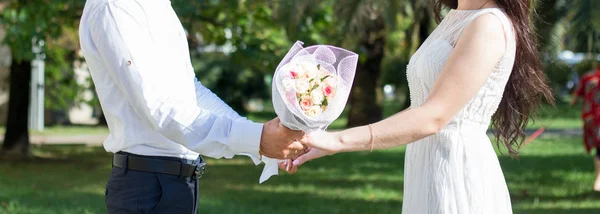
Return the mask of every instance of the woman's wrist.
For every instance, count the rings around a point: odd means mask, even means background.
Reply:
[[[335,138],[339,143],[339,148],[338,152],[350,152],[355,151],[370,150],[371,146],[371,133],[369,130],[368,126],[357,127],[339,132],[333,133]]]
[[[335,138],[335,144],[337,145],[335,151],[332,152],[337,153],[346,152],[346,148],[345,147],[343,131],[339,131],[341,132],[335,132],[331,133],[333,137],[334,140]]]

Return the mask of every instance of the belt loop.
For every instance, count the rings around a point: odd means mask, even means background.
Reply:
[[[186,176],[184,174],[184,161],[183,157],[180,161],[180,166],[179,177],[182,181],[186,181],[187,183]]]
[[[128,165],[129,153],[125,153],[125,157],[123,170],[123,174],[126,174],[128,170]]]

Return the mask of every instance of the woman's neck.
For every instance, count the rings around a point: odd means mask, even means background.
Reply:
[[[458,3],[457,10],[476,10],[486,8],[495,5],[494,1],[492,0],[458,0]]]

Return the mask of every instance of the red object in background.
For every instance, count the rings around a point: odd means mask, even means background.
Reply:
[[[529,143],[534,140],[545,131],[545,127],[542,127],[537,130],[525,140],[523,145],[525,145]]]
[[[583,129],[583,136],[585,148],[587,152],[594,148],[600,148],[600,137],[599,133],[600,129],[600,69],[597,68],[596,72],[589,73],[583,76],[575,93],[576,96],[583,98],[582,120],[584,124]]]

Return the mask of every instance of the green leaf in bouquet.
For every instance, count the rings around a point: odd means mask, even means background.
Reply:
[[[325,98],[324,99],[322,102],[322,106],[328,106],[328,100],[329,99]]]
[[[320,70],[321,69],[321,65],[319,64],[317,64],[317,69]]]
[[[315,84],[310,90],[311,92],[320,86],[318,85],[320,84]]]
[[[321,81],[322,82],[326,79],[333,76],[329,75],[326,75],[325,77],[321,78],[320,82]]]

